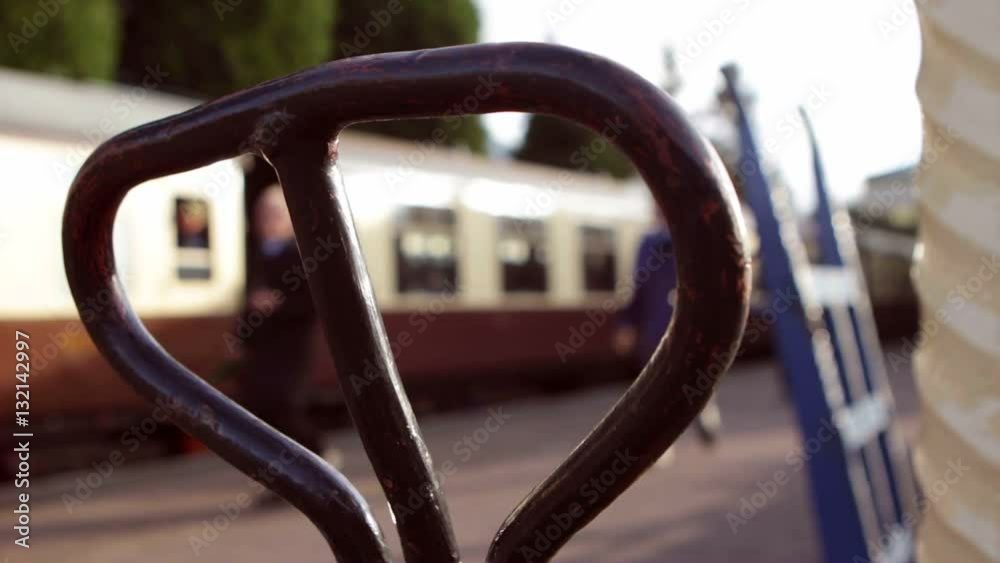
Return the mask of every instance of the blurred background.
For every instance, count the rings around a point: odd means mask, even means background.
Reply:
[[[700,2],[636,0],[0,0],[0,171],[6,212],[0,220],[0,258],[9,268],[0,297],[0,327],[30,333],[33,346],[31,414],[36,560],[12,551],[13,561],[132,561],[327,560],[321,537],[292,509],[246,512],[221,531],[211,522],[227,499],[250,488],[242,477],[166,421],[118,378],[92,345],[79,319],[106,306],[106,295],[75,304],[66,284],[59,233],[66,191],[89,152],[115,134],[272,78],[346,57],[482,42],[531,41],[565,45],[600,54],[634,70],[672,95],[733,170],[740,153],[733,113],[722,94],[721,66],[735,63],[751,93],[769,179],[789,188],[807,247],[815,253],[815,191],[807,134],[798,106],[808,109],[824,156],[831,195],[851,216],[881,338],[890,356],[889,371],[906,435],[913,436],[916,402],[909,368],[918,309],[909,277],[917,225],[914,179],[921,153],[922,119],[914,88],[920,55],[918,18],[910,1],[713,0]],[[614,131],[593,132],[553,117],[495,113],[487,116],[363,124],[343,134],[341,163],[362,245],[401,375],[436,460],[459,468],[442,479],[467,560],[480,559],[505,513],[577,443],[636,373],[637,335],[629,334],[637,251],[650,232],[663,231],[641,179],[613,145]],[[268,409],[296,410],[320,433],[316,448],[341,467],[374,505],[385,530],[390,518],[346,412],[334,368],[310,313],[272,302],[276,290],[291,303],[304,298],[309,261],[277,262],[288,234],[270,166],[246,156],[148,183],[127,196],[115,229],[116,259],[129,297],[151,331],[175,357],[221,390],[257,404],[266,421]],[[797,474],[748,525],[734,528],[728,517],[800,448],[784,377],[772,352],[768,300],[757,292],[750,322],[758,337],[746,342],[718,395],[723,426],[708,440],[685,436],[662,462],[567,548],[564,560],[806,561],[820,559],[805,473]],[[302,374],[289,380],[286,403],[263,404],[273,391],[240,383],[274,362]],[[269,125],[275,135],[298,117],[288,114]],[[6,447],[5,471],[13,477],[18,462]],[[301,366],[279,362],[288,355],[302,356]],[[499,407],[511,417],[489,424]],[[13,400],[0,413],[14,417]]]

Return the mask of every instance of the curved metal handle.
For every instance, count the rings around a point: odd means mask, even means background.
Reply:
[[[664,452],[708,401],[703,374],[724,373],[738,348],[748,309],[750,282],[743,224],[732,186],[717,156],[664,93],[634,73],[603,58],[558,46],[514,43],[477,45],[360,57],[333,62],[230,95],[178,115],[122,133],[100,146],[82,167],[70,191],[64,218],[63,239],[67,276],[77,304],[102,293],[112,302],[85,325],[100,350],[134,387],[151,400],[165,399],[178,406],[172,420],[249,476],[279,459],[284,463],[271,487],[301,510],[323,531],[339,561],[385,561],[389,557],[373,517],[357,491],[335,470],[297,444],[262,423],[175,361],[149,334],[129,304],[116,274],[111,242],[113,220],[124,195],[139,183],[250,152],[266,158],[276,169],[291,210],[297,241],[304,254],[319,237],[332,236],[342,250],[321,264],[309,284],[340,374],[351,374],[366,361],[378,366],[371,385],[358,390],[342,383],[346,401],[391,506],[416,489],[430,501],[416,515],[396,521],[407,561],[459,561],[449,520],[425,448],[400,384],[378,313],[339,174],[329,174],[337,162],[337,135],[347,124],[364,121],[511,111],[557,114],[599,131],[611,120],[622,132],[616,141],[641,172],[672,230],[679,276],[678,301],[668,333],[639,377],[573,453],[522,501],[502,525],[488,553],[491,563],[549,559],[567,540],[606,507]],[[542,553],[531,552],[536,533],[552,523],[552,515],[570,515],[570,522]],[[596,498],[581,496],[581,488],[610,468],[617,479]],[[296,116],[273,142],[262,142],[270,120],[281,111]]]

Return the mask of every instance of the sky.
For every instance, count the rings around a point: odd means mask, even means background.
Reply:
[[[657,84],[664,82],[664,51],[668,46],[675,50],[683,86],[676,96],[683,108],[696,114],[709,108],[720,85],[719,67],[730,62],[740,65],[744,82],[757,93],[756,120],[761,143],[772,140],[773,151],[767,155],[792,186],[799,207],[811,207],[811,166],[804,132],[797,117],[797,105],[808,105],[834,196],[845,201],[859,195],[866,177],[916,163],[921,149],[922,121],[914,87],[920,58],[919,23],[911,0],[687,0],[479,0],[482,41],[550,41],[600,54],[621,63]],[[486,117],[493,138],[504,146],[517,146],[524,131],[525,116],[501,114]]]

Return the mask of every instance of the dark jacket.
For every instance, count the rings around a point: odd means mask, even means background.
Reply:
[[[243,318],[250,321],[249,315],[257,309],[267,317],[255,330],[248,343],[258,344],[261,338],[284,340],[283,336],[293,333],[297,334],[311,329],[315,318],[315,313],[308,285],[303,277],[302,263],[295,242],[289,242],[278,254],[268,256],[258,252],[248,285],[248,299],[256,290],[268,289],[274,297],[272,303],[259,308],[248,302]]]
[[[637,338],[634,361],[640,366],[646,363],[660,341],[667,328],[673,313],[673,306],[670,301],[671,292],[677,288],[677,276],[671,237],[664,229],[646,235],[641,242],[637,255],[632,279],[635,289],[632,299],[619,317],[619,324],[636,328]]]

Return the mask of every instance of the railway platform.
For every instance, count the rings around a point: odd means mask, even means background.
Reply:
[[[657,465],[566,546],[555,560],[567,562],[622,561],[638,562],[671,561],[712,562],[819,561],[821,557],[814,522],[802,450],[790,404],[784,399],[772,362],[739,363],[723,383],[719,397],[725,424],[717,446],[707,449],[689,432],[674,447],[671,459]],[[170,461],[125,462],[105,477],[94,478],[97,468],[48,477],[32,485],[32,550],[3,545],[0,555],[11,562],[173,563],[183,561],[262,563],[280,561],[316,563],[334,560],[321,536],[304,517],[289,507],[239,507],[239,500],[258,494],[245,477],[209,453]],[[493,533],[516,503],[574,447],[624,388],[617,383],[561,395],[519,399],[422,418],[421,425],[444,487],[464,561],[483,561]],[[342,450],[345,473],[368,500],[388,537],[395,535],[383,495],[351,428],[327,435],[328,443]],[[908,441],[915,435],[917,402],[908,368],[890,373],[902,426]],[[10,499],[13,489],[6,487],[2,497]],[[774,479],[780,470],[788,479]]]

